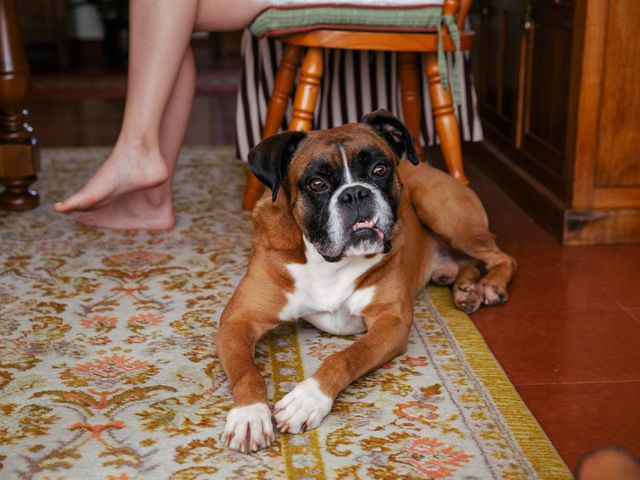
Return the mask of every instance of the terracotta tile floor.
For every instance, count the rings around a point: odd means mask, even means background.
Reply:
[[[472,184],[484,202],[500,246],[519,260],[519,273],[510,290],[510,300],[506,305],[482,309],[471,316],[499,361],[569,466],[573,468],[583,453],[602,445],[621,445],[640,455],[640,246],[563,247],[533,221],[480,172],[469,166],[468,171]],[[31,103],[31,118],[42,146],[91,146],[112,144],[116,137],[123,106],[119,100],[86,100],[50,101],[39,100]],[[187,139],[187,144],[211,144],[234,143],[235,98],[230,96],[197,97]]]
[[[584,452],[605,445],[619,445],[640,455],[640,301],[640,245],[579,246],[563,247],[519,208],[480,171],[468,167],[471,182],[487,208],[493,232],[497,235],[499,245],[518,260],[519,271],[510,289],[510,299],[506,305],[478,310],[472,318],[508,375],[569,466],[573,469]]]

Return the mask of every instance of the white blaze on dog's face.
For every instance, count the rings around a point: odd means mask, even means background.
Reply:
[[[256,176],[271,189],[274,202],[279,193],[284,196],[303,235],[326,261],[336,262],[345,257],[373,255],[390,251],[397,217],[402,188],[396,167],[404,153],[415,165],[418,161],[411,136],[404,125],[388,111],[379,110],[366,116],[362,123],[350,124],[328,130],[308,132],[288,132],[276,135],[265,140],[250,152],[249,163]]]

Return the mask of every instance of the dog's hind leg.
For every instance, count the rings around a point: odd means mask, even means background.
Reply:
[[[453,248],[469,256],[482,262],[487,272],[478,282],[477,286],[482,296],[482,302],[485,306],[505,303],[508,298],[507,287],[516,271],[516,263],[514,259],[499,249],[493,236],[486,227],[475,225],[469,229],[468,234],[460,237],[453,238],[451,242]]]
[[[479,199],[473,191],[443,172],[425,165],[406,166],[400,165],[402,180],[409,192],[412,203],[420,220],[450,248],[482,263],[488,273],[478,281],[478,287],[482,296],[482,304],[491,305],[505,302],[507,298],[507,286],[515,272],[516,264],[514,259],[499,249],[488,227],[487,215]]]

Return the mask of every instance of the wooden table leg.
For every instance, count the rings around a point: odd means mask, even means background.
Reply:
[[[28,187],[37,180],[36,174],[39,167],[35,139],[32,134],[32,129],[25,121],[26,111],[24,107],[29,94],[30,84],[29,69],[19,30],[15,0],[0,0],[0,168],[0,184],[6,188],[0,194],[0,208],[17,211],[33,208],[38,205],[38,193]]]

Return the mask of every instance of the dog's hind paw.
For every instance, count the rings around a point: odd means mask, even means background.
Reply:
[[[507,301],[508,297],[506,288],[498,285],[487,283],[480,281],[478,285],[478,289],[482,292],[483,302],[484,305],[496,305],[503,304]]]
[[[252,452],[262,448],[268,447],[274,441],[274,435],[270,409],[266,403],[257,403],[249,405],[235,408],[230,410],[222,437],[223,442],[226,447],[246,453]]]
[[[463,311],[468,314],[475,312],[479,308],[483,301],[483,296],[478,285],[470,282],[461,285],[455,284],[453,290],[454,304]]]
[[[323,418],[330,412],[333,402],[331,398],[321,391],[317,380],[313,378],[309,378],[297,385],[291,392],[286,395],[275,405],[274,416],[277,427],[281,432],[300,433],[314,429],[319,426]]]

